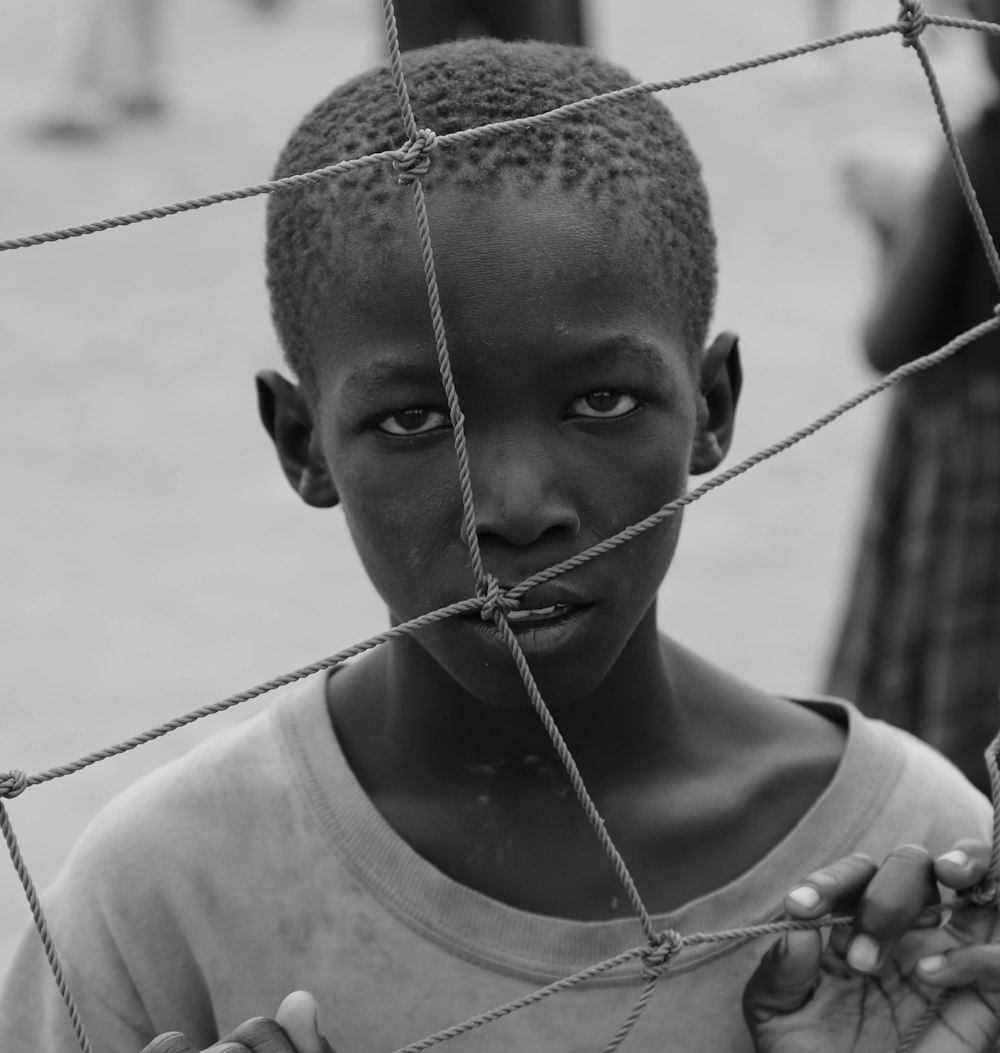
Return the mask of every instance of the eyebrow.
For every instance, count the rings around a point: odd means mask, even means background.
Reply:
[[[360,395],[392,384],[413,385],[440,383],[441,378],[436,355],[426,353],[419,358],[408,358],[394,355],[375,357],[358,365],[343,382],[342,391],[348,395]]]
[[[646,339],[624,334],[607,337],[603,336],[592,344],[569,352],[551,364],[550,372],[562,374],[568,370],[599,369],[610,364],[639,364],[652,375],[660,378],[665,372],[665,350]],[[436,355],[426,351],[418,357],[405,357],[401,355],[386,355],[376,356],[358,365],[344,381],[341,392],[349,396],[361,396],[389,385],[441,385],[441,376]]]
[[[655,376],[662,376],[666,370],[665,349],[646,339],[626,334],[621,334],[609,337],[602,337],[589,347],[585,347],[567,355],[564,360],[553,367],[558,369],[591,367],[598,369],[609,364],[622,364],[639,363]]]

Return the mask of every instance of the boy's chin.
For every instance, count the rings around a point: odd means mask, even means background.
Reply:
[[[531,680],[547,708],[554,711],[567,709],[598,691],[614,664],[614,655],[603,659],[593,653],[585,657],[559,652],[543,656],[528,656],[527,664]],[[500,654],[473,668],[471,663],[449,660],[450,656],[435,656],[441,669],[471,698],[493,709],[514,712],[532,711],[536,708],[526,683],[512,655]]]

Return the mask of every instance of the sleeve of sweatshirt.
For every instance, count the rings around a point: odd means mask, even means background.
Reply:
[[[205,984],[186,935],[189,920],[177,915],[184,898],[170,895],[186,864],[176,846],[185,844],[184,830],[168,829],[183,822],[183,815],[160,814],[151,822],[146,793],[126,793],[100,815],[84,833],[59,877],[42,898],[46,921],[94,1053],[137,1053],[161,1031],[155,1024],[165,1006],[182,1007],[185,1027],[191,1025],[191,1038],[214,1035],[215,1023]],[[6,1053],[78,1053],[81,1047],[34,925],[23,936],[0,989],[0,1048]]]

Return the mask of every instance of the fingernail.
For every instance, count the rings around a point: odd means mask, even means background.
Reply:
[[[818,906],[821,900],[820,895],[817,890],[809,886],[801,886],[788,893],[788,898],[804,909],[811,910]]]
[[[874,971],[877,965],[879,956],[879,946],[872,938],[864,934],[859,934],[852,939],[848,948],[846,958],[851,967],[860,972],[870,973]]]
[[[930,974],[939,972],[943,967],[945,963],[944,957],[940,955],[934,955],[923,959],[918,962],[918,967],[922,972]]]
[[[939,857],[937,862],[949,863],[961,868],[967,867],[969,863],[969,857],[964,851],[955,849]]]

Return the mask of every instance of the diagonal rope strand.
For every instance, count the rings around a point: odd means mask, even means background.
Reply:
[[[474,612],[482,608],[485,602],[482,598],[477,597],[464,600],[400,624],[327,657],[210,704],[198,708],[117,744],[92,752],[77,760],[50,768],[28,777],[25,781],[27,786],[34,786],[74,773],[101,761],[122,754],[207,716],[216,714],[323,670],[332,668],[391,639],[410,633],[440,620],[459,614]]]
[[[49,930],[34,883],[25,864],[3,800],[0,798],[0,828],[8,849],[9,854],[27,900],[47,960],[68,1013],[81,1053],[92,1053],[92,1047],[82,1021],[80,1012],[65,976],[64,971]]]
[[[419,169],[415,165],[400,177],[400,182],[408,182],[411,186],[420,247],[439,368],[448,406],[458,467],[458,476],[463,512],[463,529],[478,592],[485,596],[487,583],[479,544],[464,419],[453,377],[437,281],[428,213]],[[382,0],[391,75],[409,143],[417,143],[418,130],[403,72],[393,0]],[[425,153],[436,140],[432,136],[425,147],[424,168],[429,160]]]
[[[452,372],[434,262],[429,224],[423,187],[419,179],[413,179],[411,183],[432,323],[440,373],[444,389],[453,431],[453,440],[458,466],[458,478],[463,511],[463,531],[478,589],[484,596],[486,591],[486,575],[480,550],[464,420]]]
[[[532,704],[553,744],[562,763],[570,778],[572,786],[605,852],[610,859],[649,941],[656,940],[656,930],[627,866],[607,831],[605,823],[586,787],[579,769],[538,688],[525,656],[503,611],[498,609],[494,616],[497,629],[509,648]]]
[[[532,575],[507,591],[505,595],[508,600],[516,600],[533,587],[567,572],[637,536],[736,477],[806,439],[869,399],[912,375],[936,365],[982,336],[1000,329],[1000,313],[958,336],[937,350],[903,365],[841,403],[790,435],[752,454],[727,470],[713,476],[685,495],[667,504],[640,522],[626,526],[623,530],[579,553]]]
[[[957,140],[943,97],[939,82],[925,47],[918,37],[910,42],[920,61],[935,107],[961,191],[982,246],[996,285],[1000,288],[1000,256],[974,188]]]

